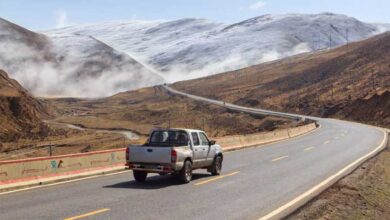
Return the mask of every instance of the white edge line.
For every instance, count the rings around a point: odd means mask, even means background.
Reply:
[[[92,179],[105,176],[108,176],[120,174],[128,172],[130,172],[129,170],[125,170],[125,171],[111,173],[105,174],[98,173],[98,174],[91,176],[80,178],[64,181],[63,181],[52,183],[41,185],[24,188],[20,189],[3,192],[0,193],[0,195],[4,195],[14,193],[19,192],[36,189],[41,188],[49,187],[51,186],[60,185],[68,183],[76,182],[84,180]]]
[[[292,206],[296,204],[303,201],[304,199],[317,192],[323,187],[327,185],[333,181],[333,180],[337,180],[338,177],[343,176],[346,172],[347,171],[362,162],[363,162],[369,158],[370,158],[380,151],[384,146],[387,140],[387,132],[381,129],[377,128],[376,129],[380,130],[384,133],[384,137],[380,145],[372,151],[356,160],[339,171],[335,174],[329,177],[320,183],[297,197],[289,202],[271,212],[264,216],[259,218],[259,220],[263,220],[270,219],[274,218],[282,213],[289,208],[294,207]]]

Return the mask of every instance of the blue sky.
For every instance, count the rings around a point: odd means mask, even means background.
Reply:
[[[199,18],[204,18],[220,22],[231,23],[241,21],[245,19],[265,14],[298,13],[308,13],[331,12],[346,14],[367,22],[385,22],[390,23],[390,0],[268,0],[167,0],[0,0],[0,17],[8,20],[33,30],[40,30],[76,24],[95,23],[114,20],[129,20],[133,19],[144,20],[150,20],[161,19],[168,20],[192,17]]]

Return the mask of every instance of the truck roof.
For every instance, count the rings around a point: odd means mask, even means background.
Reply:
[[[187,133],[194,132],[204,132],[204,131],[196,129],[179,128],[155,128],[153,129],[152,130],[152,131],[161,130],[169,130],[178,131],[176,130],[184,131],[189,132]]]

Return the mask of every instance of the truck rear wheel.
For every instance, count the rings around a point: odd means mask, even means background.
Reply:
[[[213,164],[211,168],[211,174],[214,175],[220,175],[222,167],[222,160],[223,160],[221,156],[216,156],[218,157],[215,157]]]
[[[143,182],[145,181],[147,176],[147,172],[143,171],[138,171],[134,170],[133,173],[134,177],[137,182]]]
[[[192,163],[188,160],[187,159],[184,163],[182,170],[180,171],[179,178],[182,183],[189,183],[191,181],[192,177]]]

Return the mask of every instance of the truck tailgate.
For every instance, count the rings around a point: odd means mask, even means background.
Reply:
[[[138,146],[130,146],[129,149],[129,162],[142,163],[170,163],[171,161],[171,147],[158,147]]]

